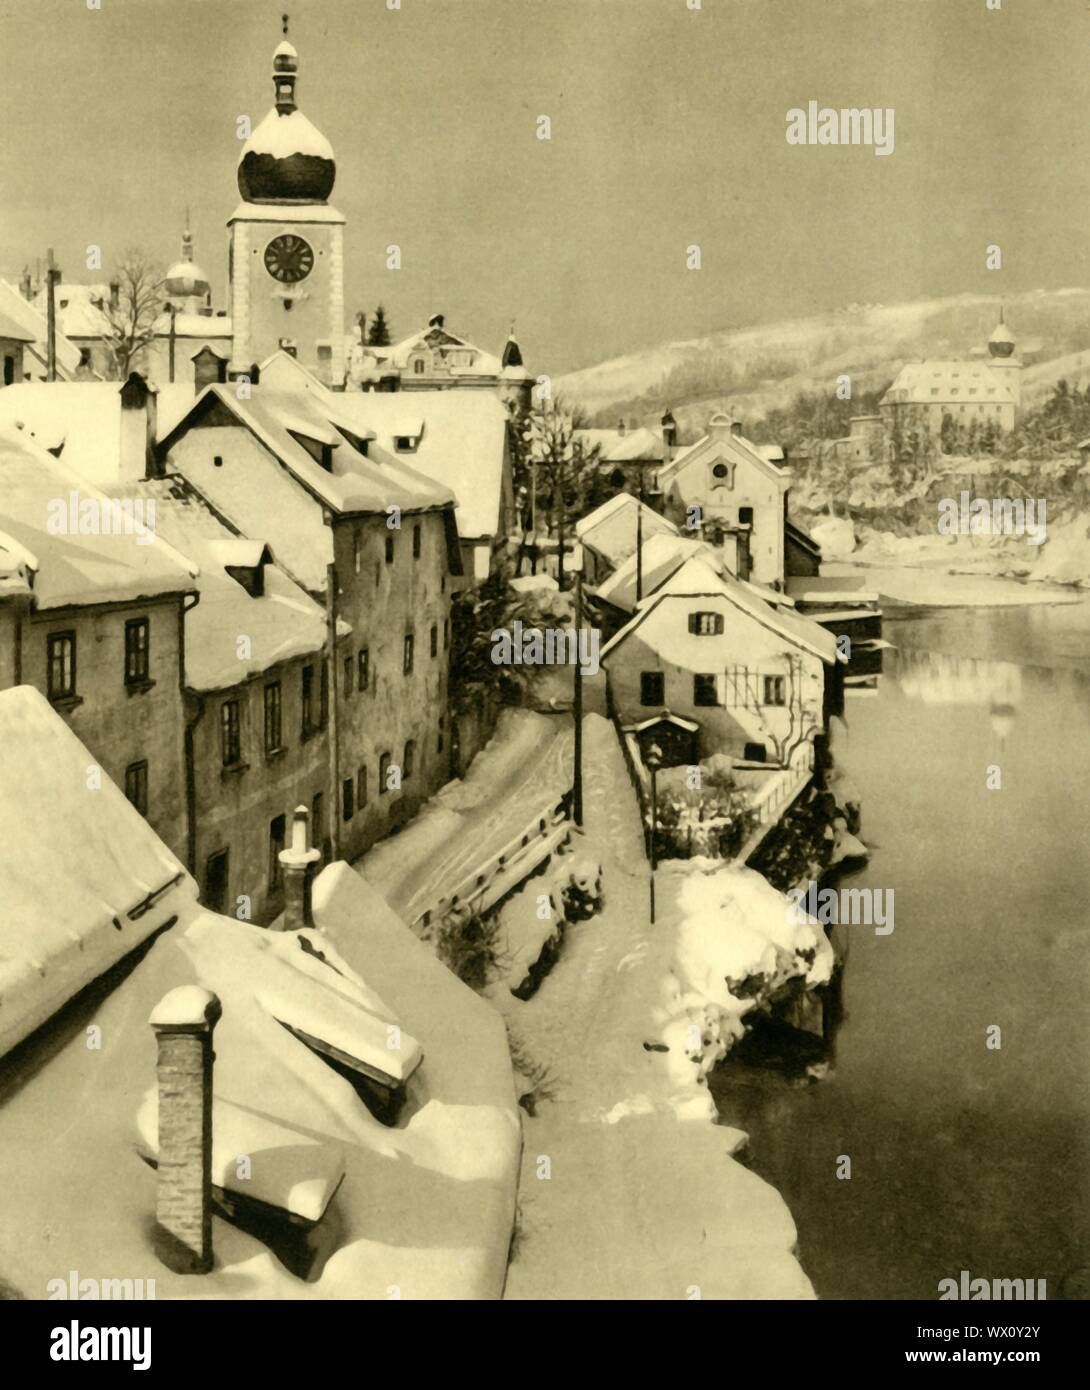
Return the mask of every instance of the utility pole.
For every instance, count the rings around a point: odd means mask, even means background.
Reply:
[[[651,776],[651,797],[650,860],[650,923],[654,926],[656,918],[655,883],[656,855],[655,837],[657,822],[657,775],[662,759],[661,752],[657,744],[652,744],[648,751],[645,761]]]
[[[47,256],[47,379],[51,382],[56,382],[56,320],[55,287],[59,282],[61,273],[54,260],[53,250],[49,247]]]
[[[583,741],[583,718],[582,665],[577,658],[574,668],[574,692],[573,705],[574,727],[573,816],[575,824],[580,830],[583,826],[583,799],[582,776]],[[578,658],[578,642],[584,621],[583,598],[583,570],[577,569],[575,576],[575,623]]]

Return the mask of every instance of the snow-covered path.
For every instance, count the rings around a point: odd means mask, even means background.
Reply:
[[[525,1120],[520,1235],[508,1276],[506,1297],[517,1299],[808,1298],[813,1290],[792,1254],[796,1229],[783,1201],[764,1181],[730,1157],[732,1131],[711,1123],[707,1091],[696,1082],[698,1068],[675,1047],[668,1056],[643,1044],[661,1045],[662,1031],[676,1004],[675,956],[679,875],[667,872],[659,880],[659,922],[649,924],[647,871],[638,811],[611,726],[593,716],[586,724],[586,836],[575,850],[602,863],[605,900],[602,914],[569,929],[560,959],[533,999],[520,1003],[500,986],[491,991],[492,1002],[506,1015],[517,1056],[544,1074],[545,1095]],[[530,911],[542,884],[532,880],[504,912]]]
[[[445,785],[403,831],[380,842],[354,865],[400,914],[409,920],[448,891],[463,877],[506,844],[545,804],[556,801],[571,788],[572,720],[564,715],[547,716],[515,709],[503,711],[494,736],[471,765],[465,779]]]

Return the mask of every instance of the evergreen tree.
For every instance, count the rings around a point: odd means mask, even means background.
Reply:
[[[368,332],[368,344],[375,346],[388,346],[391,342],[390,330],[385,314],[384,306],[379,303],[372,318]]]

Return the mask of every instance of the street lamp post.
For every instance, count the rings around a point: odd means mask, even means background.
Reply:
[[[651,816],[650,839],[650,923],[655,925],[656,917],[655,882],[656,854],[655,837],[657,822],[657,773],[662,763],[662,753],[657,744],[652,744],[649,749],[645,761],[651,776]]]

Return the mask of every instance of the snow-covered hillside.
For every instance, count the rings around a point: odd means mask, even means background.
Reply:
[[[727,405],[740,418],[754,420],[773,408],[788,405],[801,391],[831,392],[840,373],[852,375],[854,395],[887,385],[903,362],[927,357],[966,355],[985,344],[999,314],[996,296],[964,294],[891,305],[855,305],[823,315],[722,331],[700,338],[652,346],[558,378],[554,387],[604,424],[612,424],[619,413],[642,424],[656,421],[666,404],[672,407],[685,439],[697,437],[712,410]],[[1005,312],[1020,351],[1031,355],[1026,385],[1043,394],[1059,376],[1090,377],[1090,289],[1072,288],[1005,296]]]

